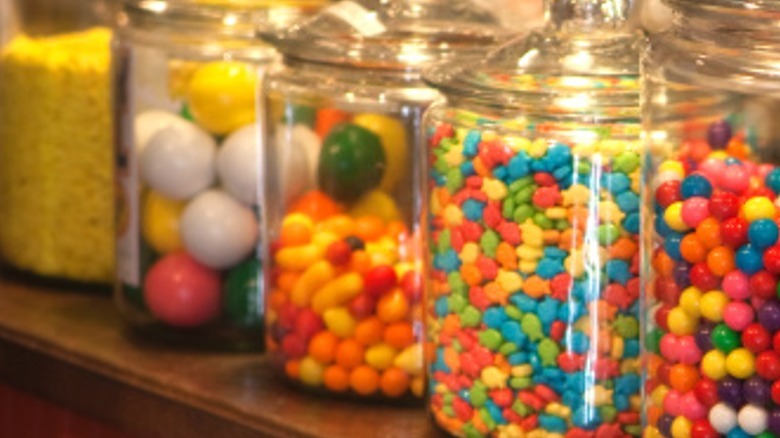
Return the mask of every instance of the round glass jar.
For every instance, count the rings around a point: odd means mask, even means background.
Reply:
[[[676,0],[666,2],[674,11],[674,22],[667,32],[654,36],[643,62],[645,135],[648,145],[645,207],[647,211],[645,282],[647,316],[645,341],[647,371],[645,410],[645,437],[780,437],[780,302],[777,288],[780,277],[780,247],[778,240],[780,177],[780,131],[774,119],[780,105],[780,1],[694,1]]]
[[[0,264],[39,276],[82,283],[110,284],[114,270],[114,239],[112,191],[110,83],[110,46],[113,5],[111,1],[59,1],[43,0],[27,1],[9,0],[0,5],[0,212]]]
[[[116,299],[122,313],[135,330],[160,340],[219,349],[261,349],[263,336],[263,301],[259,252],[259,172],[257,119],[263,114],[257,99],[262,72],[278,58],[272,47],[254,42],[255,30],[263,27],[284,26],[322,2],[312,1],[160,1],[134,0],[125,2],[115,46],[115,90],[117,201],[117,276]]]
[[[640,386],[641,382],[639,301],[640,193],[641,154],[638,73],[641,36],[626,21],[630,4],[616,1],[583,2],[563,0],[548,2],[548,24],[542,29],[508,43],[471,66],[447,65],[429,71],[425,78],[447,98],[431,106],[425,117],[428,171],[425,190],[427,303],[430,412],[437,425],[454,436],[625,437],[640,435]]]
[[[270,72],[265,83],[266,131],[264,221],[269,251],[265,276],[268,290],[267,345],[273,366],[297,386],[319,393],[388,400],[420,399],[424,389],[422,334],[420,202],[417,189],[420,180],[422,140],[419,131],[423,111],[438,94],[421,81],[420,68],[431,63],[459,55],[473,55],[495,41],[498,28],[493,18],[464,1],[410,1],[340,2],[284,33],[264,35],[285,55],[285,65]]]

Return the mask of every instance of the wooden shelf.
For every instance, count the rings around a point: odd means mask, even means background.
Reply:
[[[280,383],[261,354],[212,354],[195,351],[173,351],[141,341],[128,335],[107,291],[82,291],[32,283],[15,275],[0,272],[0,379],[6,383],[104,422],[131,436],[144,437],[227,437],[272,436],[386,438],[438,437],[442,435],[430,424],[423,408],[387,406],[321,398],[296,392]]]

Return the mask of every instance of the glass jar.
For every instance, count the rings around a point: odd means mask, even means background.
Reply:
[[[638,73],[640,35],[626,22],[631,3],[608,0],[592,1],[558,0],[547,3],[547,26],[498,48],[478,63],[445,65],[429,72],[425,77],[447,97],[429,108],[425,117],[428,166],[425,203],[427,223],[427,296],[430,411],[437,425],[454,436],[621,437],[640,436],[640,385],[639,256],[641,154]]]
[[[112,192],[110,82],[110,45],[113,2],[105,0],[75,1],[25,1],[9,0],[0,7],[0,163],[0,264],[43,277],[88,283],[109,284],[114,270],[114,240]]]
[[[118,281],[115,294],[122,313],[136,331],[160,340],[219,349],[261,349],[263,336],[263,300],[260,279],[258,204],[258,135],[256,121],[261,111],[256,98],[262,70],[278,58],[273,48],[253,41],[257,27],[286,25],[301,13],[312,10],[320,1],[304,0],[232,2],[228,1],[157,1],[133,0],[125,2],[116,44],[117,200]]]
[[[273,366],[291,383],[315,392],[388,400],[419,399],[424,388],[422,342],[420,204],[417,188],[420,180],[422,140],[419,133],[422,112],[438,94],[420,81],[421,66],[456,55],[471,56],[495,40],[497,26],[490,15],[461,0],[394,0],[383,2],[340,2],[284,33],[264,35],[285,55],[285,65],[268,74],[265,86],[267,112],[265,152],[265,238],[270,247],[265,274],[268,289],[267,346]]]
[[[646,224],[646,335],[647,371],[645,411],[647,437],[780,437],[780,303],[778,296],[780,273],[780,249],[778,235],[780,179],[780,132],[774,119],[780,105],[780,30],[780,2],[695,1],[675,0],[666,2],[675,12],[671,29],[653,37],[643,63],[646,87],[643,111],[648,149],[645,205],[649,219]]]

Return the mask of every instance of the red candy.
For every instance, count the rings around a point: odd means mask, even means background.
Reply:
[[[735,194],[727,192],[716,192],[711,196],[709,206],[710,214],[720,221],[724,221],[738,215],[741,204],[738,197]]]
[[[706,407],[709,408],[717,404],[720,400],[717,389],[717,384],[712,380],[703,376],[696,384],[694,387],[694,392],[696,399]]]
[[[691,267],[689,275],[692,285],[693,285],[703,291],[708,291],[716,289],[720,284],[720,278],[712,272],[706,263],[699,263]]]
[[[533,193],[532,201],[535,206],[542,209],[550,208],[560,203],[562,196],[557,187],[540,187]]]
[[[364,288],[366,293],[373,297],[377,298],[388,292],[394,288],[397,282],[397,276],[394,269],[390,266],[386,265],[382,265],[369,270],[364,276]]]
[[[663,183],[656,189],[655,196],[656,203],[662,207],[665,208],[674,203],[682,200],[682,196],[680,187],[681,185],[680,181],[676,180],[668,181]]]
[[[768,299],[774,297],[777,292],[777,279],[769,272],[765,270],[762,270],[750,277],[750,290],[753,296],[763,299]]]
[[[326,258],[333,266],[341,266],[347,264],[351,258],[352,248],[346,241],[340,240],[329,245],[326,251]]]
[[[754,323],[745,328],[741,335],[741,339],[743,346],[754,353],[759,353],[769,349],[772,341],[770,334],[763,326],[757,323]]]
[[[780,404],[780,380],[778,380],[773,383],[771,387],[771,397],[774,403],[776,404]]]
[[[759,354],[756,359],[756,372],[758,375],[766,380],[774,381],[775,380],[780,379],[780,354],[771,350],[769,351],[765,351]]]
[[[707,419],[700,419],[693,423],[691,430],[691,438],[719,438],[720,434],[712,427]]]
[[[764,265],[767,271],[774,274],[780,274],[780,246],[776,245],[766,249],[764,253],[763,258]]]
[[[747,232],[749,227],[747,221],[741,218],[733,217],[726,220],[721,224],[721,239],[724,244],[733,248],[737,248],[748,242]]]

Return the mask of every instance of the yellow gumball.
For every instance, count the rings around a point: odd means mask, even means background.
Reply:
[[[258,75],[255,67],[249,64],[235,61],[220,61],[205,64],[196,71],[189,83],[187,91],[187,98],[191,112],[197,123],[209,131],[216,134],[227,134],[256,120],[256,95],[258,84]]]
[[[709,378],[716,381],[723,379],[727,374],[726,361],[726,357],[724,353],[718,350],[711,350],[703,356],[700,367],[703,374]]]
[[[354,124],[361,126],[377,134],[380,138],[386,161],[386,167],[381,181],[379,187],[384,190],[390,192],[394,189],[403,176],[405,171],[410,166],[407,162],[408,158],[407,133],[405,128],[399,120],[384,115],[371,113],[357,114],[353,120]]]
[[[673,438],[690,438],[691,436],[692,422],[686,418],[682,416],[677,416],[673,421],[671,427],[671,433]]]
[[[670,332],[678,336],[691,335],[695,333],[698,328],[698,317],[687,314],[682,307],[675,307],[668,313],[667,321]]]
[[[183,248],[183,244],[179,232],[179,222],[186,203],[182,201],[171,200],[154,191],[150,191],[146,196],[144,203],[142,221],[142,230],[143,236],[147,244],[151,246],[155,251],[161,254],[166,254]]]
[[[349,214],[353,217],[359,217],[372,215],[378,217],[387,222],[399,220],[401,216],[395,201],[388,195],[380,190],[374,190],[361,198],[352,208]]]

